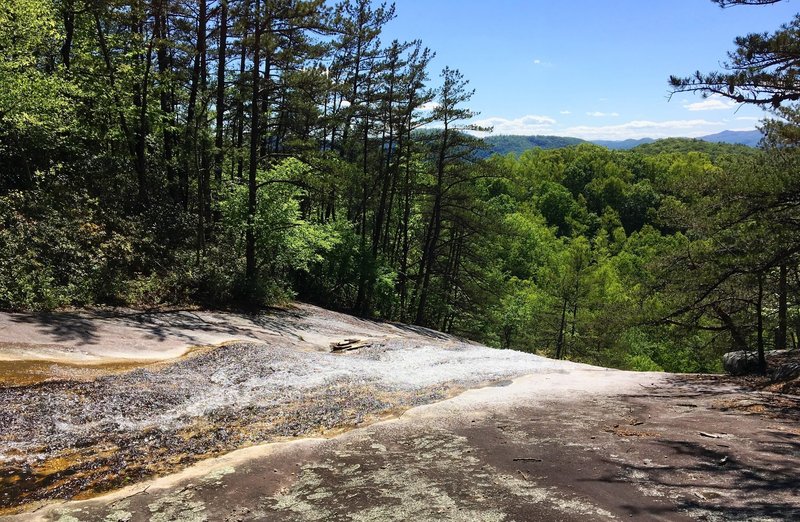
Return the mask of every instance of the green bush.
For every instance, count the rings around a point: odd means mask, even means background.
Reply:
[[[627,365],[628,369],[635,371],[656,372],[663,372],[664,369],[647,356],[639,354],[641,355],[628,356]]]
[[[0,197],[0,307],[11,309],[47,309],[61,306],[86,304],[94,300],[96,283],[100,278],[107,260],[103,250],[102,231],[95,221],[94,203],[86,196],[74,196],[52,201],[43,190],[26,192],[12,191]]]

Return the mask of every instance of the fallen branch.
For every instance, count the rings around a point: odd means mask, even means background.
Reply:
[[[339,342],[335,342],[330,344],[331,351],[335,353],[336,352],[348,351],[355,350],[367,346],[367,343],[358,339],[346,339]]]
[[[699,432],[700,435],[707,438],[711,438],[716,439],[723,438],[727,436],[727,434],[718,434],[703,432]]]

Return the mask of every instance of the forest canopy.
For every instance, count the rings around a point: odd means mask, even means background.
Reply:
[[[771,87],[753,59],[759,48],[768,54],[777,39],[797,45],[794,20],[773,35],[743,37],[731,57],[732,72],[671,79],[674,89],[726,94],[737,101],[770,104],[785,119],[767,125],[766,150],[678,139],[664,140],[624,152],[572,141],[557,149],[489,156],[471,121],[469,82],[457,69],[428,70],[434,53],[417,40],[383,42],[382,29],[396,14],[394,5],[355,0],[333,4],[319,0],[5,0],[0,9],[0,308],[16,310],[95,305],[240,307],[261,306],[297,298],[362,315],[435,327],[498,346],[639,370],[713,371],[725,350],[796,346],[800,320],[797,308],[800,188],[797,176],[795,92]]]

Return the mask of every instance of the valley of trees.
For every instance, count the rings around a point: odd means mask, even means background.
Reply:
[[[800,164],[796,76],[800,63],[799,16],[772,35],[751,35],[738,39],[725,72],[671,78],[673,90],[718,93],[740,102],[772,107],[783,119],[767,122],[763,149],[678,139],[664,140],[620,152],[585,143],[562,148],[486,157],[484,142],[472,134],[469,83],[456,68],[430,71],[432,52],[419,41],[382,41],[381,30],[395,15],[395,6],[362,0],[344,0],[337,5],[317,0],[3,0],[0,11],[0,308],[45,309],[87,305],[259,307],[296,298],[360,315],[425,325],[498,346],[630,369],[702,372],[718,370],[720,353],[796,346],[800,332],[798,254],[800,250]],[[728,0],[720,4],[768,3]]]
[[[491,135],[484,138],[484,143],[488,146],[476,152],[479,157],[484,159],[494,154],[505,155],[511,153],[518,155],[532,148],[552,149],[561,148],[586,143],[585,141],[578,138],[540,135],[531,136],[511,135]]]

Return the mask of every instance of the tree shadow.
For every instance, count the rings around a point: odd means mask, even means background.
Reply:
[[[306,312],[298,309],[284,309],[272,308],[265,312],[261,313],[247,315],[247,320],[251,322],[255,327],[268,330],[281,336],[302,340],[301,332],[310,330],[308,326],[301,322],[310,315]]]
[[[398,323],[390,323],[392,326],[405,332],[410,332],[422,337],[439,340],[447,340],[454,339],[454,337],[444,333],[422,326]]]
[[[50,338],[52,343],[74,343],[78,346],[95,345],[103,342],[103,330],[107,327],[137,332],[147,341],[163,342],[169,339],[178,339],[190,345],[203,344],[203,338],[196,333],[214,334],[238,339],[266,340],[270,335],[302,340],[299,331],[303,330],[302,324],[297,319],[305,315],[303,311],[289,311],[273,309],[265,313],[237,314],[235,323],[231,321],[232,317],[222,312],[200,312],[192,310],[119,312],[115,311],[59,312],[32,314],[9,314],[10,322],[31,325],[37,330]]]
[[[233,312],[185,310],[155,311],[130,311],[110,310],[106,311],[60,312],[37,314],[9,314],[10,320],[17,323],[31,325],[51,339],[53,343],[73,343],[78,346],[95,345],[135,333],[147,341],[158,343],[176,339],[187,344],[196,346],[207,343],[208,334],[228,338],[232,340],[274,341],[276,337],[294,341],[302,341],[304,332],[313,331],[323,333],[330,329],[331,336],[346,335],[348,326],[353,327],[353,335],[359,335],[358,330],[360,326],[373,330],[392,327],[408,334],[439,341],[453,340],[458,338],[426,327],[348,316],[341,324],[333,318],[329,323],[323,316],[319,321],[314,314],[302,308],[271,308],[266,310]]]
[[[38,330],[51,337],[54,342],[75,342],[79,345],[89,345],[98,343],[97,328],[97,323],[92,317],[81,314],[73,313],[16,314],[9,314],[10,320],[15,323],[32,325]]]
[[[653,426],[664,430],[654,439],[646,443],[646,454],[669,456],[664,461],[656,460],[622,464],[623,470],[619,473],[620,461],[607,458],[601,459],[609,471],[600,476],[585,481],[613,482],[636,485],[665,493],[681,510],[690,512],[705,520],[744,520],[761,519],[800,520],[800,497],[796,494],[800,483],[796,472],[800,465],[800,432],[796,428],[800,419],[800,397],[753,391],[740,381],[718,376],[681,376],[668,379],[668,385],[654,387],[654,393],[625,395],[625,404],[634,407],[642,407],[642,417],[649,412],[648,402],[657,397],[661,408],[691,408],[683,411],[695,412],[704,410],[716,412],[710,417],[693,417],[696,413],[688,413],[673,424],[669,419],[665,425],[657,421]],[[730,434],[706,433],[700,430],[723,429],[745,418],[749,419],[753,428],[746,432],[732,428]],[[623,506],[636,516],[635,506]],[[743,442],[736,438],[737,432],[747,437]],[[656,514],[639,512],[639,516]]]
[[[796,495],[798,485],[796,461],[792,463],[786,460],[783,452],[774,452],[774,456],[783,458],[784,465],[771,466],[761,463],[739,461],[728,456],[722,448],[718,450],[708,448],[696,443],[679,440],[663,440],[658,442],[663,448],[675,451],[677,455],[691,458],[694,464],[686,465],[683,458],[680,465],[661,465],[655,466],[628,464],[624,468],[627,473],[623,475],[608,473],[596,478],[583,480],[627,484],[636,481],[630,477],[647,477],[646,482],[638,482],[644,486],[667,492],[681,511],[697,510],[715,515],[701,519],[744,520],[774,517],[783,520],[800,520],[800,503]],[[602,459],[612,469],[620,464],[610,459]],[[637,509],[634,505],[620,506],[636,515]],[[654,515],[648,511],[640,514]]]

